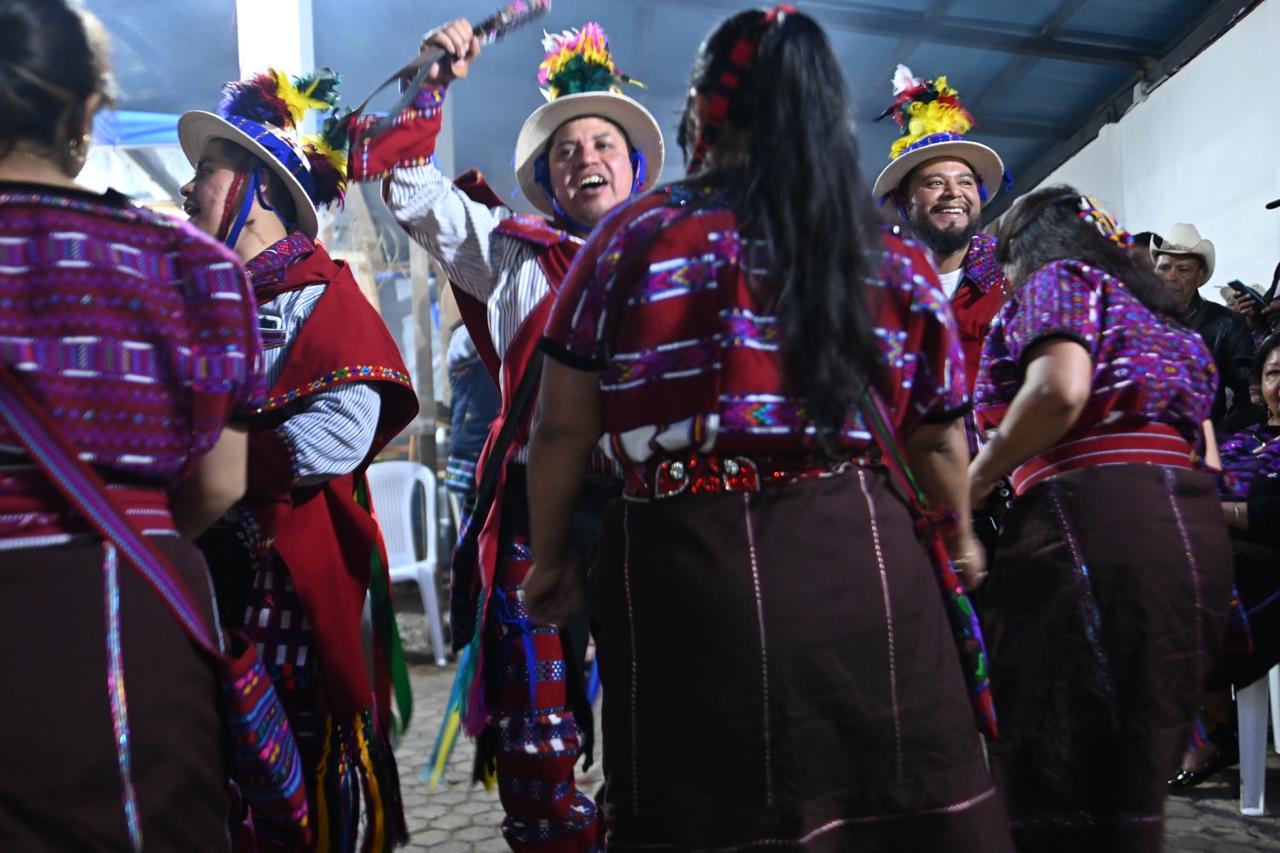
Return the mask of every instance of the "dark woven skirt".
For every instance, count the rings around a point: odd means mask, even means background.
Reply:
[[[986,631],[1001,738],[990,746],[992,770],[1005,796],[1017,844],[1023,851],[1160,851],[1166,787],[1186,747],[1207,674],[1223,634],[1231,589],[1230,546],[1211,478],[1201,473],[1146,465],[1114,465],[1071,471],[1038,485],[1016,500],[1006,520],[984,599]]]
[[[107,598],[102,544],[89,542],[48,548],[0,551],[0,678],[5,688],[0,707],[0,851],[132,850],[126,818],[123,773],[116,747],[108,688]],[[228,849],[227,798],[216,682],[211,669],[156,594],[123,559],[118,564],[119,637],[124,680],[123,691],[130,746],[128,776],[136,793],[138,828],[147,850],[211,851]],[[192,544],[173,536],[156,539],[212,622],[212,605],[204,562]]]
[[[1005,816],[985,764],[936,582],[903,503],[889,491],[882,473],[862,468],[833,478],[800,482],[754,494],[692,495],[655,502],[616,501],[605,514],[599,559],[589,579],[589,598],[603,678],[604,802],[609,849],[731,849],[760,846],[813,850],[975,853],[1011,850]]]

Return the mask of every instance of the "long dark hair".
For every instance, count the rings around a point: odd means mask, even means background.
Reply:
[[[85,119],[84,102],[94,92],[110,99],[112,83],[107,65],[105,34],[97,20],[73,0],[0,0],[0,117],[0,156],[5,156],[20,142],[29,142],[49,151],[53,158],[65,165],[69,162],[68,144],[79,137]]]
[[[838,62],[821,27],[807,15],[792,11],[771,21],[758,9],[737,14],[721,24],[702,45],[692,72],[692,90],[706,98],[714,92],[722,74],[732,69],[730,54],[741,39],[758,36],[755,55],[729,100],[725,131],[744,139],[746,161],[740,172],[695,176],[694,181],[726,183],[744,240],[763,240],[769,257],[766,285],[778,308],[786,378],[803,401],[825,451],[834,453],[841,427],[863,382],[878,373],[878,354],[863,298],[863,281],[877,274],[883,251],[868,188],[860,172],[850,106]],[[692,95],[677,140],[686,153],[698,142],[689,138]]]
[[[1172,317],[1176,315],[1178,304],[1165,283],[1136,259],[1132,250],[1126,249],[1104,236],[1095,225],[1080,218],[1082,193],[1069,185],[1058,185],[1036,191],[1019,199],[996,230],[999,241],[996,257],[1002,264],[1014,266],[1018,279],[1023,279],[1055,260],[1076,259],[1120,279],[1137,299],[1152,311]]]

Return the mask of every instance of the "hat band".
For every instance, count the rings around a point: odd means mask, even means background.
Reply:
[[[935,144],[946,142],[967,141],[964,137],[959,134],[948,132],[942,132],[924,137],[920,139],[903,149],[896,159],[898,159],[910,152]]]
[[[243,132],[266,150],[298,180],[310,200],[314,203],[316,191],[313,179],[309,169],[293,149],[266,126],[240,116],[228,115],[223,118],[235,128]]]

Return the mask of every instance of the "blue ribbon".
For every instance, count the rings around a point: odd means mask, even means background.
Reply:
[[[303,162],[294,149],[281,139],[266,126],[238,115],[227,115],[223,118],[230,124],[243,132],[264,148],[299,181],[307,195],[314,204],[316,196],[316,189],[308,164]]]
[[[511,647],[517,634],[522,642],[527,670],[531,710],[537,707],[536,689],[537,685],[537,660],[532,635],[532,628],[527,618],[512,607],[505,590],[499,589],[493,599],[497,617],[500,623],[508,629],[502,641],[500,659],[504,667],[510,658]]]

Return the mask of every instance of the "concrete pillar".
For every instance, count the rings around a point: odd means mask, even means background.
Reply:
[[[236,0],[238,51],[240,74],[242,78],[271,66],[295,75],[311,71],[315,66],[312,0]]]

